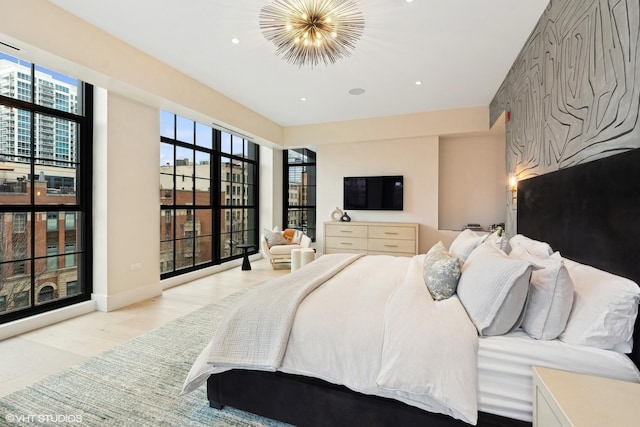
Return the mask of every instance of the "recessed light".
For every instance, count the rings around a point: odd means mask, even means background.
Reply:
[[[303,97],[299,99],[304,102],[305,101],[307,101],[307,98],[306,97]]]
[[[354,95],[361,95],[365,93],[365,90],[361,88],[356,88],[349,90],[349,94]]]
[[[418,85],[422,85],[423,82],[419,80],[415,82],[415,85],[420,86]]]
[[[410,3],[414,1],[415,0],[405,0],[405,2]]]
[[[231,39],[231,42],[234,44],[239,44],[239,42],[240,42],[238,38],[235,38]]]

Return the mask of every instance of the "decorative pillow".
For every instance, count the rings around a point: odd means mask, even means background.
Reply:
[[[481,233],[475,232],[469,229],[465,229],[458,235],[450,245],[449,252],[454,256],[458,258],[463,262],[468,258],[472,251],[482,243],[487,236],[487,233]]]
[[[629,353],[632,348],[632,339],[634,324],[638,311],[638,305],[640,301],[640,289],[636,283],[630,280],[587,265],[582,264],[563,258],[564,263],[574,284],[574,303],[564,332],[559,336],[559,340],[572,344],[583,345]]]
[[[574,294],[574,286],[568,271],[559,255],[555,257],[538,257],[528,252],[521,244],[512,249],[508,256],[526,261],[539,268],[532,270],[528,300],[521,326],[531,337],[544,340],[551,340],[557,338],[564,330],[572,307]]]
[[[468,314],[481,336],[502,335],[519,326],[527,299],[532,268],[531,264],[526,261],[510,258],[491,242],[486,242],[472,252],[467,260],[462,266],[462,273],[458,284],[457,293]]]
[[[539,257],[547,257],[554,253],[551,247],[548,243],[535,240],[532,239],[520,234],[517,234],[509,239],[509,244],[512,249],[516,246],[520,245],[524,247],[529,253]]]
[[[303,233],[299,230],[291,229],[285,229],[282,233],[283,237],[286,239],[289,244],[299,244],[302,238]]]
[[[460,261],[449,253],[443,243],[440,241],[431,248],[426,254],[423,265],[423,276],[427,287],[433,299],[437,301],[446,299],[455,294],[458,282],[461,272]]]
[[[272,231],[264,228],[263,233],[267,242],[268,246],[271,247],[275,245],[286,245],[289,243],[283,236],[281,232],[277,231]]]

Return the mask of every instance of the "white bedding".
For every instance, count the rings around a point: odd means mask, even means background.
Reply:
[[[477,333],[457,298],[435,303],[426,289],[421,275],[424,254],[411,259],[382,256],[371,256],[361,259],[310,295],[299,308],[283,363],[279,371],[317,377],[333,383],[342,384],[358,392],[393,398],[426,410],[447,414],[474,424],[477,419],[476,366]],[[370,271],[379,272],[374,277]],[[385,268],[379,268],[382,261]]]
[[[540,366],[636,382],[640,382],[640,373],[638,369],[628,357],[618,352],[591,347],[571,345],[558,340],[545,341],[532,339],[522,329],[506,335],[479,339],[478,360],[478,410],[525,421],[532,421],[532,405],[531,401],[532,385],[532,366]]]
[[[424,254],[413,258],[374,256],[360,258],[347,269],[343,270],[307,296],[298,307],[283,360],[278,370],[289,373],[311,376],[348,387],[362,393],[394,398],[430,411],[444,413],[473,424],[477,421],[476,375],[475,368],[477,337],[474,328],[457,299],[435,304],[423,283],[421,273]],[[213,349],[209,345],[195,363],[185,383],[184,392],[192,390],[212,373],[219,372],[229,368],[208,366],[206,353]],[[385,313],[389,310],[391,322],[401,321],[397,313],[404,312],[406,325],[388,325],[394,332],[385,336]],[[393,348],[382,349],[387,341]],[[420,294],[426,296],[427,300],[414,297]],[[459,333],[450,331],[451,326],[457,328]],[[451,375],[457,372],[458,382]],[[415,317],[413,325],[408,317]],[[433,322],[431,331],[427,322]],[[451,334],[457,339],[447,339]],[[422,345],[414,345],[417,339]]]
[[[436,303],[432,300],[420,274],[424,254],[412,258],[369,256],[360,259],[308,295],[299,305],[279,371],[314,377],[346,386],[358,392],[393,398],[432,412],[442,412],[475,424],[477,410],[531,422],[531,365],[544,366],[640,382],[640,372],[623,353],[567,344],[557,340],[549,341],[534,340],[520,330],[507,335],[477,339],[476,331],[456,297]],[[204,382],[210,374],[225,371],[229,367],[214,367],[206,362],[211,349],[207,347],[194,364],[185,383],[184,392],[189,392]],[[446,311],[447,315],[441,318],[429,308]],[[436,338],[449,346],[436,345],[431,340]],[[393,327],[394,334],[385,336],[385,329]],[[450,360],[454,365],[440,364]]]

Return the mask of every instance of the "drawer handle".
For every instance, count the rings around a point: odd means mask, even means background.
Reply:
[[[384,234],[389,235],[396,235],[400,233],[396,232],[384,232]]]
[[[341,245],[353,245],[353,243],[349,242],[340,242]]]
[[[340,232],[345,233],[351,233],[354,231],[352,230],[340,230]]]
[[[399,246],[397,245],[386,244],[383,246],[388,247],[395,248]]]

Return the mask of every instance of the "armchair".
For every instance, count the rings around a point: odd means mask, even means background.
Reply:
[[[291,251],[295,249],[310,248],[312,241],[306,234],[302,233],[298,243],[289,243],[283,236],[283,232],[277,231],[270,231],[265,229],[261,236],[261,248],[265,257],[269,258],[273,269],[276,269],[276,265],[283,264],[291,264]],[[265,235],[268,234],[269,238]]]

